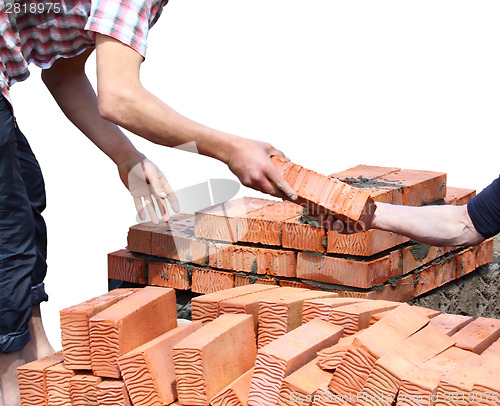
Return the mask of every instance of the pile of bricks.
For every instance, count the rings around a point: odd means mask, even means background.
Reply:
[[[335,293],[254,283],[193,298],[193,322],[177,327],[175,296],[174,289],[155,287],[117,290],[61,311],[62,352],[20,367],[18,371],[22,405],[126,406],[197,405],[265,406],[378,405],[465,405],[500,405],[500,320],[444,314],[435,311],[398,302],[341,297]]]
[[[359,218],[372,201],[417,206],[431,204],[465,205],[475,194],[475,190],[447,187],[445,173],[361,165],[329,176],[324,176],[277,157],[273,157],[274,164],[293,188],[298,192],[299,199],[296,203],[254,198],[242,198],[202,210],[192,215],[175,215],[166,224],[158,225],[147,223],[133,226],[129,229],[127,250],[119,250],[108,255],[108,278],[141,284],[168,287],[202,293],[207,293],[253,283],[300,287],[336,292],[344,296],[401,301],[407,301],[473,271],[480,266],[491,262],[493,257],[493,239],[488,240],[474,248],[432,247],[416,243],[403,236],[380,230],[372,230],[351,234],[341,234],[320,226],[316,218],[306,214],[335,213],[353,227],[357,227]]]

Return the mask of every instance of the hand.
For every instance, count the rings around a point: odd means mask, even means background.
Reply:
[[[172,208],[175,212],[179,212],[179,207],[177,199],[174,193],[168,183],[164,175],[156,165],[147,159],[144,159],[136,163],[130,162],[118,166],[120,177],[122,181],[132,194],[137,211],[141,220],[146,220],[144,205],[147,209],[153,223],[158,225],[159,221],[154,205],[153,199],[155,199],[160,210],[162,218],[168,222],[168,213],[165,199],[168,199]]]
[[[275,155],[284,157],[283,153],[267,143],[241,138],[236,145],[234,152],[227,162],[229,168],[240,180],[243,185],[277,197],[295,200],[298,199],[296,193],[285,180],[271,163],[270,156]]]

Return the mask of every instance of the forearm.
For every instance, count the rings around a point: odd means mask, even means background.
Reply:
[[[83,55],[72,60],[58,60],[51,69],[42,72],[42,77],[44,82],[63,112],[77,128],[81,130],[87,137],[117,165],[132,161],[141,161],[144,157],[139,153],[128,139],[116,125],[103,118],[99,113],[96,95],[84,71],[83,67],[86,56]]]
[[[455,246],[474,245],[479,243],[484,240],[484,237],[476,231],[468,215],[466,206],[454,206],[450,205],[442,206],[411,207],[380,203],[377,203],[370,228],[374,228],[393,232],[427,244],[438,246]]]

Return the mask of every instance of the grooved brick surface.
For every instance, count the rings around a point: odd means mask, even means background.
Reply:
[[[246,406],[248,401],[249,391],[254,370],[253,368],[248,371],[235,380],[210,400],[210,404],[213,406],[225,406],[229,405],[234,406]]]
[[[192,285],[191,290],[196,293],[213,293],[221,290],[233,288],[234,286],[234,274],[227,272],[223,272],[215,270],[200,268],[193,268],[192,275]]]
[[[355,221],[359,220],[360,216],[367,205],[372,203],[373,201],[367,192],[352,187],[347,184],[317,173],[295,164],[277,156],[272,156],[271,160],[276,169],[282,174],[285,179],[296,192],[299,198],[296,202],[306,207],[309,214],[315,215],[329,213],[334,213],[341,216]]]
[[[140,284],[147,284],[147,276],[145,272],[146,262],[144,259],[137,258],[132,255],[132,253],[123,249],[108,254],[108,278]]]
[[[193,321],[197,321],[206,322],[214,320],[215,318],[219,316],[220,312],[219,306],[222,301],[254,293],[274,289],[278,286],[263,285],[261,284],[253,284],[220,291],[195,297],[191,301],[191,312]]]
[[[192,334],[174,346],[173,355],[177,380],[177,389],[180,404],[208,406],[210,400],[230,383],[253,367],[256,355],[254,328],[251,315],[226,314],[204,325],[196,334]]]
[[[63,361],[63,357],[61,353],[55,353],[55,354],[21,366],[17,370],[17,374],[22,406],[33,406],[48,405],[47,388],[46,373],[47,369],[55,365],[59,364]]]
[[[248,406],[267,406],[276,405],[284,378],[313,359],[317,351],[332,345],[338,341],[342,333],[342,328],[321,320],[314,320],[297,328],[260,349],[258,353],[251,385]]]
[[[340,338],[338,342],[332,346],[324,349],[318,352],[318,363],[321,368],[325,370],[333,370],[338,367],[344,356],[353,343],[354,339],[362,331],[358,331],[352,335]]]
[[[249,275],[238,274],[234,274],[235,280],[234,286],[236,287],[243,286],[251,284],[277,285],[278,285],[278,281],[274,278],[266,277],[259,278],[254,275],[249,276]]]
[[[298,216],[285,221],[284,220],[282,227],[282,247],[300,250],[318,252],[325,252],[327,247],[326,229],[317,225],[303,223],[302,216]]]
[[[149,262],[148,267],[148,284],[154,286],[167,287],[182,290],[187,290],[191,288],[191,283],[189,273],[188,266],[179,264],[175,264],[163,262]]]
[[[63,362],[62,362],[46,369],[46,376],[47,398],[49,406],[65,406],[71,404],[70,387],[70,380],[76,373],[72,370],[66,368]]]
[[[94,376],[90,373],[78,373],[70,379],[70,391],[72,406],[98,406],[97,393],[97,386],[104,380],[100,377]]]
[[[130,399],[125,386],[124,382],[119,380],[106,380],[97,385],[97,393],[96,393],[98,404],[100,406],[132,406]]]
[[[135,292],[138,289],[116,289],[107,293],[74,306],[69,307],[60,311],[62,345],[65,362],[65,366],[70,369],[80,370],[91,369],[90,334],[89,322],[90,318]]]
[[[480,354],[496,341],[500,336],[500,320],[496,319],[480,317],[468,324],[452,336],[452,339],[455,340],[457,347],[474,352],[475,353]]]
[[[273,298],[272,297],[262,300],[259,304],[258,339],[258,347],[260,348],[275,340],[279,337],[291,331],[302,324],[303,302],[308,299],[327,297],[333,297],[338,295],[333,293],[307,290],[301,292],[294,292],[290,295],[283,294],[282,296]]]
[[[330,311],[335,308],[341,306],[352,304],[364,301],[366,299],[354,298],[336,297],[338,298],[319,298],[307,300],[304,302],[303,309],[303,323],[309,322],[311,320],[317,318],[327,321],[329,321],[330,315]]]
[[[175,369],[172,351],[174,346],[201,327],[201,322],[194,322],[173,329],[120,357],[118,363],[129,394],[134,406],[148,406],[168,404],[174,402],[177,398]]]
[[[95,375],[103,377],[119,378],[120,374],[117,361],[120,356],[130,351],[177,326],[177,318],[175,293],[173,289],[156,287],[145,287],[125,298],[94,316],[89,320],[90,332],[91,356],[92,369]]]

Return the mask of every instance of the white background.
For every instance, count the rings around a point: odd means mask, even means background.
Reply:
[[[497,177],[500,123],[500,5],[497,1],[423,0],[418,1],[298,0],[171,0],[150,35],[148,54],[141,73],[144,86],[181,113],[204,124],[243,136],[269,141],[298,163],[325,174],[345,169],[360,163],[448,172],[448,185],[481,190]],[[49,229],[49,273],[45,283],[51,300],[41,307],[49,336],[55,348],[60,348],[58,310],[107,291],[107,253],[125,247],[128,227],[136,222],[133,202],[120,182],[114,165],[74,128],[61,113],[39,79],[39,71],[33,67],[30,80],[13,86],[12,95],[20,127],[27,136],[44,170],[49,204],[45,215]],[[183,188],[210,178],[234,178],[224,164],[202,157],[153,145],[135,136],[131,136],[137,147],[162,168],[174,188]],[[95,60],[91,58],[87,66],[89,76],[95,84]],[[239,195],[259,195],[244,187]]]

